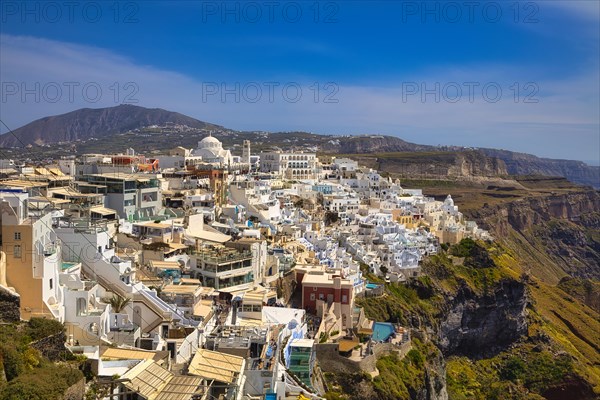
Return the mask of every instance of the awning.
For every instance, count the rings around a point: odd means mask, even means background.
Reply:
[[[258,293],[246,292],[243,297],[242,300],[242,304],[247,305],[263,305],[264,293]]]
[[[359,345],[359,341],[357,340],[340,340],[339,343],[338,347],[338,351],[341,352],[345,353],[351,351],[358,345]]]
[[[212,300],[202,300],[196,304],[193,309],[193,315],[195,316],[199,316],[203,318],[206,318],[212,311]]]
[[[65,176],[65,175],[60,169],[53,167],[48,168],[46,169],[51,172],[53,174],[57,176]]]
[[[166,261],[150,260],[149,264],[151,268],[160,269],[167,269],[165,270],[174,269],[181,269],[181,267],[179,263],[175,261]]]
[[[236,323],[238,326],[247,327],[259,327],[263,326],[263,321],[261,320],[253,319],[239,318],[239,316]]]
[[[151,228],[156,229],[164,229],[171,228],[171,224],[162,223],[148,222],[144,222],[142,223],[134,223],[133,225],[135,226]]]
[[[226,383],[232,383],[236,381],[238,376],[243,373],[244,359],[245,358],[205,349],[199,349],[196,353],[189,365],[188,369],[190,375],[194,375],[199,376],[207,380],[214,380]]]
[[[102,215],[116,215],[117,213],[117,211],[116,210],[103,207],[92,207],[91,209],[90,207],[90,212]]]
[[[217,222],[212,222],[211,226],[214,228],[220,228],[227,229],[231,229],[231,227],[229,225]]]
[[[174,250],[187,249],[188,246],[184,244],[180,243],[168,243],[169,247]]]
[[[196,239],[213,242],[220,243],[228,242],[231,238],[231,236],[220,233],[215,232],[211,232],[191,227],[188,227],[185,233],[192,239]]]

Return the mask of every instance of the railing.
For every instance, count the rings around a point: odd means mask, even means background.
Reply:
[[[52,243],[54,244],[46,245],[44,246],[43,253],[45,257],[47,257],[56,254],[58,249],[60,245],[57,243]]]
[[[220,256],[213,256],[202,254],[201,250],[197,251],[194,251],[194,254],[199,255],[199,259],[206,263],[213,264],[219,264],[232,262],[239,261],[252,258],[252,252],[246,251],[239,253],[232,253]]]

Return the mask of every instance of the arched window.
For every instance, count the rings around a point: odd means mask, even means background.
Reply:
[[[84,298],[79,298],[77,299],[76,308],[77,316],[87,315],[87,300]]]

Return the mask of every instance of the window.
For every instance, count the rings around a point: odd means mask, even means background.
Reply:
[[[319,300],[323,300],[324,298],[324,294],[323,293],[319,293]]]
[[[53,287],[53,279],[51,279],[53,278],[49,279],[49,287],[52,291]]]
[[[21,240],[21,232],[14,232],[14,240]]]
[[[310,294],[310,299],[311,301],[315,301],[315,294],[313,293]]]
[[[15,245],[13,250],[13,254],[14,258],[21,258],[21,246],[19,245]]]
[[[348,298],[347,295],[342,295],[342,303],[345,304],[348,302]]]
[[[315,291],[316,292],[318,288],[317,287],[313,287],[313,291]]]

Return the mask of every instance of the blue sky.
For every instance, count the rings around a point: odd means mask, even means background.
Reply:
[[[0,117],[12,129],[43,116],[62,113],[83,107],[105,107],[127,102],[149,107],[160,107],[240,130],[306,131],[341,134],[379,133],[395,135],[416,143],[496,147],[551,157],[590,160],[600,159],[600,105],[599,101],[600,11],[597,1],[477,2],[346,1],[170,2],[36,2],[4,1],[1,6],[0,68],[2,92]]]

